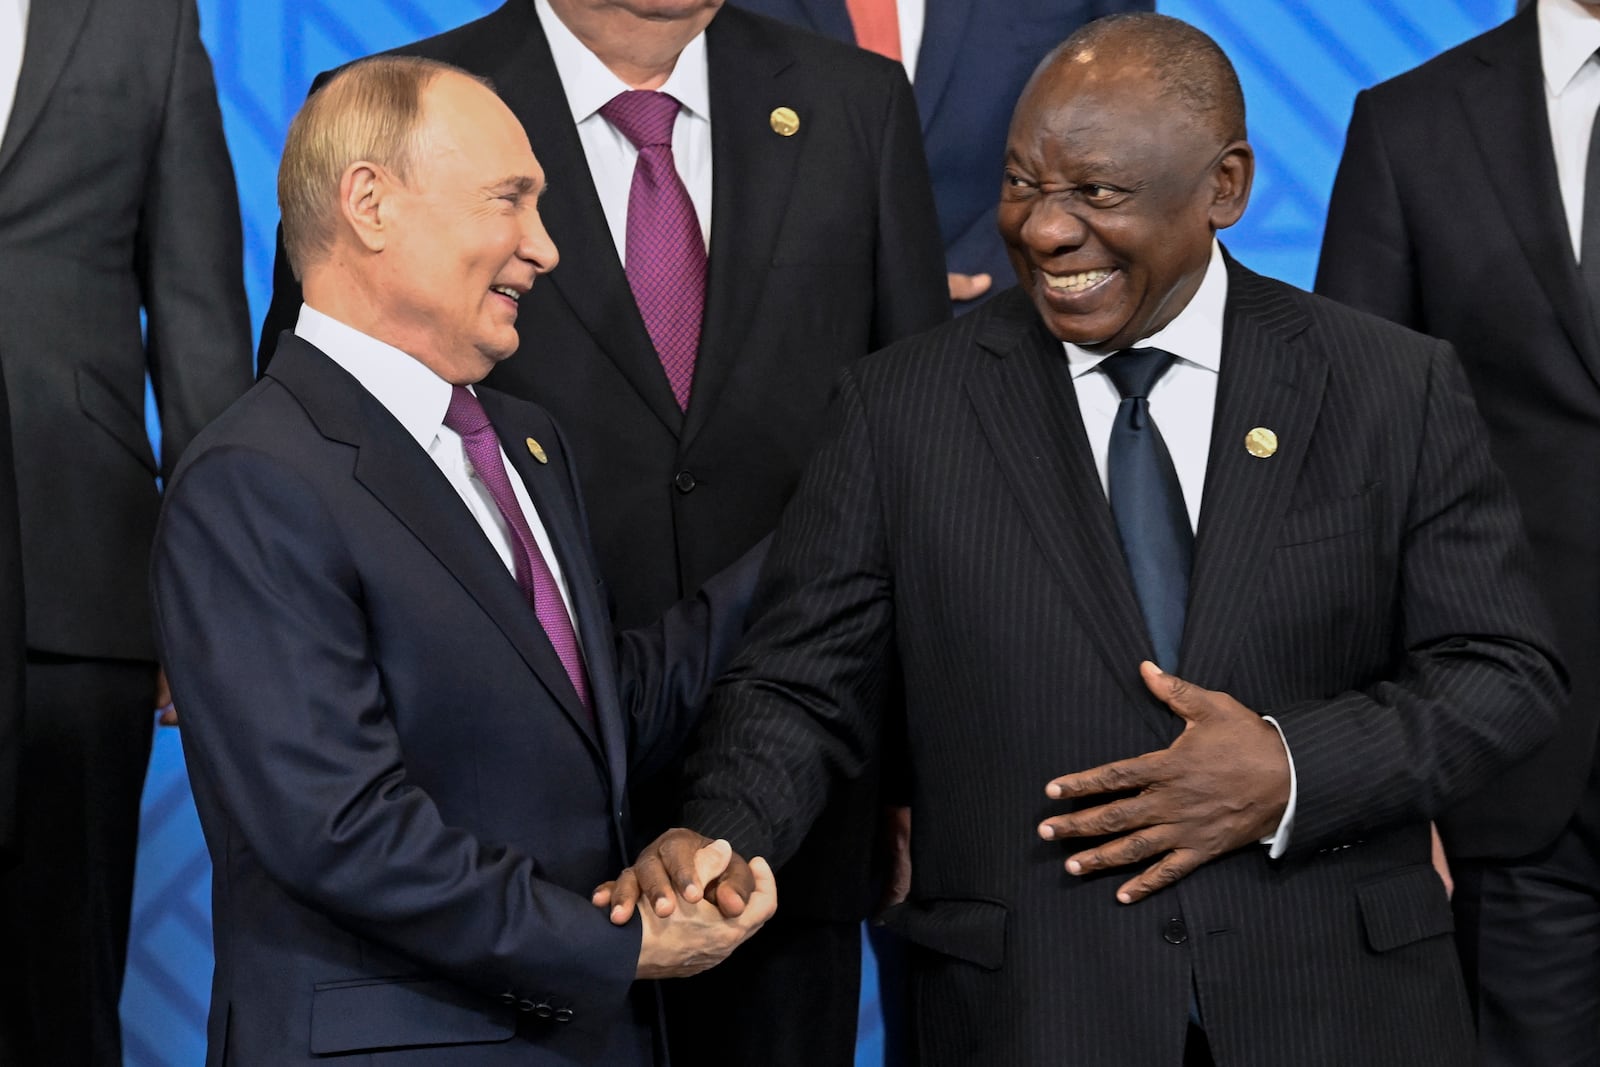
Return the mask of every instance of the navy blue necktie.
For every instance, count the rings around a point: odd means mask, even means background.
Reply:
[[[1152,640],[1157,664],[1170,673],[1177,671],[1186,610],[1194,539],[1177,474],[1160,432],[1151,417],[1147,398],[1151,388],[1177,357],[1157,348],[1138,348],[1115,353],[1099,365],[1123,396],[1110,435],[1108,463],[1109,500],[1140,609]]]

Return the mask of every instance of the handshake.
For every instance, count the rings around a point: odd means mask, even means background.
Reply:
[[[612,924],[625,925],[638,910],[644,932],[636,972],[638,980],[693,976],[721,962],[771,918],[777,907],[776,883],[768,863],[760,857],[745,862],[725,840],[712,841],[688,829],[670,829],[640,853],[634,865],[596,889],[591,899],[597,907],[609,908]],[[642,897],[648,898],[643,908],[638,906]]]

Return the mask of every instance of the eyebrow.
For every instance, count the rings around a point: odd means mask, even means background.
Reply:
[[[524,194],[538,189],[539,194],[542,198],[544,190],[534,178],[524,175],[515,175],[506,177],[485,187],[487,191],[497,192],[504,191],[513,191]]]

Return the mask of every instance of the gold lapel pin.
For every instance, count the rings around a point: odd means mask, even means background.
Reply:
[[[769,121],[772,130],[781,136],[786,137],[793,136],[798,130],[800,126],[800,120],[798,115],[791,107],[781,106],[770,112]]]
[[[1274,431],[1267,428],[1258,426],[1249,430],[1245,438],[1245,447],[1252,456],[1259,458],[1267,458],[1274,455],[1278,447],[1278,438]]]
[[[538,463],[543,464],[548,463],[548,458],[542,446],[533,437],[529,437],[524,440],[528,450]]]

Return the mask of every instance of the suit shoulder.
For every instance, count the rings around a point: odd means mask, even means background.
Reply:
[[[1038,328],[1036,314],[1025,293],[1015,286],[1002,292],[973,311],[899,341],[857,362],[848,373],[864,394],[922,387],[922,382],[935,381],[946,384],[961,380],[985,359],[995,358]]]
[[[509,0],[504,5],[476,19],[429,37],[393,48],[381,54],[416,56],[443,61],[473,72],[496,66],[493,58],[518,45],[537,21],[532,4]]]
[[[713,58],[718,43],[742,50],[757,47],[774,54],[788,54],[796,73],[816,77],[819,85],[836,87],[846,95],[851,95],[864,85],[882,88],[897,81],[906,81],[903,66],[898,62],[858,47],[764,15],[733,7],[726,6],[719,11],[707,33]]]
[[[1522,37],[1536,32],[1536,25],[1532,23],[1532,13],[1528,12],[1445,51],[1412,69],[1377,84],[1364,93],[1381,106],[1380,114],[1431,115],[1442,99],[1453,96],[1464,79],[1489,62],[1496,61],[1515,51]]]
[[[1292,329],[1296,316],[1304,321],[1306,338],[1326,350],[1334,364],[1358,375],[1366,374],[1364,368],[1383,366],[1387,372],[1409,365],[1418,375],[1425,375],[1431,361],[1450,348],[1447,344],[1392,321],[1274,279],[1242,271],[1231,280],[1230,302],[1239,310],[1248,309],[1252,315],[1286,324]]]

